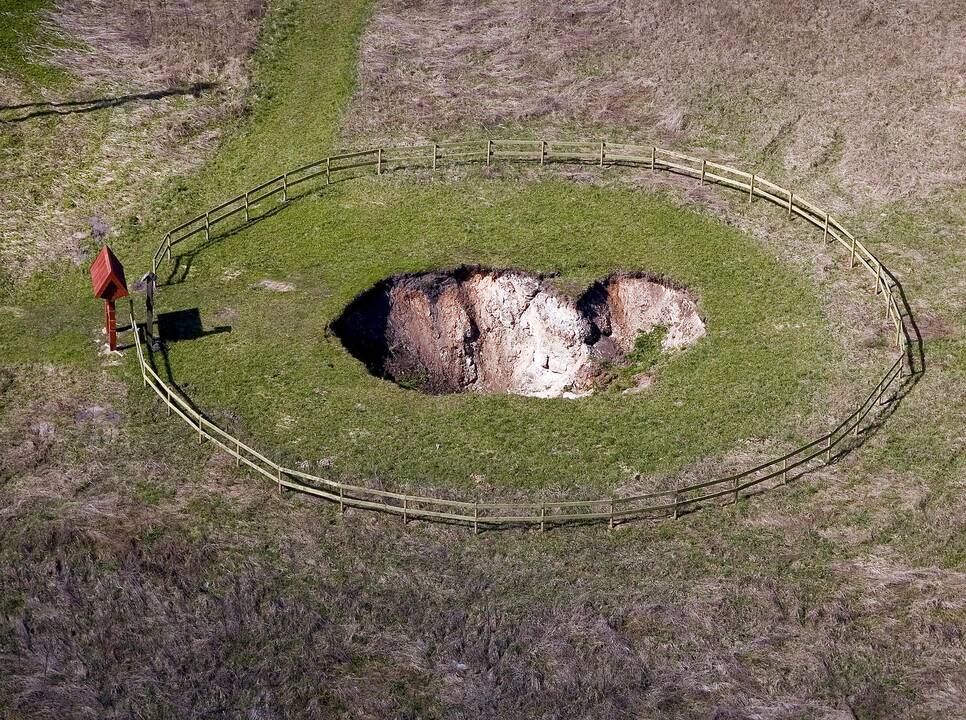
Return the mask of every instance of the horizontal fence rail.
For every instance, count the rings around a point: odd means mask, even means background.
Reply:
[[[172,247],[202,234],[210,241],[213,227],[234,218],[239,226],[286,202],[313,180],[322,186],[357,176],[363,168],[371,168],[378,175],[400,168],[437,169],[446,165],[504,162],[588,164],[645,168],[690,176],[704,183],[721,185],[745,193],[749,202],[760,197],[782,208],[788,215],[803,218],[822,232],[824,243],[835,243],[848,253],[850,269],[858,265],[872,276],[870,291],[883,296],[886,316],[894,325],[898,357],[865,398],[864,402],[827,433],[786,454],[737,473],[671,489],[627,496],[590,499],[507,502],[464,501],[396,492],[335,481],[283,466],[214,424],[159,376],[147,358],[132,306],[131,327],[135,329],[135,352],[144,386],[152,389],[167,408],[197,432],[198,441],[210,441],[235,458],[237,467],[243,464],[275,483],[280,491],[289,489],[323,498],[339,505],[398,514],[405,520],[422,519],[473,525],[474,530],[490,526],[545,526],[581,522],[607,522],[609,526],[635,519],[675,518],[702,505],[735,503],[771,480],[779,484],[829,462],[837,451],[867,425],[876,408],[897,397],[903,376],[913,372],[910,350],[911,334],[898,281],[873,253],[829,213],[794,192],[759,176],[699,157],[657,147],[599,141],[570,141],[535,139],[490,139],[376,148],[331,155],[272,178],[168,231],[152,256],[152,272],[172,256]]]

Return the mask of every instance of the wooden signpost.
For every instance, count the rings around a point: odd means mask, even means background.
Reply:
[[[90,271],[93,290],[95,297],[105,300],[105,329],[108,336],[109,348],[113,352],[117,347],[117,333],[115,301],[129,295],[124,275],[123,266],[106,244],[100,252],[91,266]]]

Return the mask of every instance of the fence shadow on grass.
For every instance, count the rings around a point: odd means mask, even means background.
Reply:
[[[187,279],[195,259],[217,245],[250,229],[264,220],[270,219],[287,207],[286,205],[277,205],[251,217],[248,221],[220,232],[210,234],[209,238],[202,241],[190,249],[172,253],[171,268],[166,278],[158,283],[158,287],[171,287],[184,283]],[[316,194],[316,191],[306,191],[290,196],[289,203],[298,202],[308,196]]]
[[[196,341],[209,336],[232,332],[231,326],[217,326],[208,330],[204,330],[199,308],[191,308],[158,314],[156,320],[158,338],[160,342],[158,350],[152,350],[149,343],[147,347],[148,360],[154,370],[158,371],[156,356],[160,355],[163,368],[163,375],[175,390],[182,396],[192,409],[199,413],[204,414],[183,388],[175,377],[169,357],[169,345],[173,343]]]

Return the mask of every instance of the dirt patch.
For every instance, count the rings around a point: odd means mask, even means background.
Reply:
[[[294,291],[296,286],[288,282],[265,279],[256,283],[255,287],[274,292],[278,292],[282,293]]]
[[[607,366],[623,363],[638,345],[640,338],[662,327],[661,350],[679,349],[695,343],[706,331],[691,294],[666,282],[641,273],[616,273],[592,284],[577,300],[560,293],[544,276],[520,271],[463,266],[452,270],[393,276],[380,282],[352,302],[331,327],[352,355],[364,362],[373,374],[434,394],[459,392],[508,393],[540,397],[574,397],[588,394],[607,380]]]
[[[921,336],[925,340],[944,340],[956,337],[956,332],[952,325],[942,317],[931,313],[924,313],[917,321]]]

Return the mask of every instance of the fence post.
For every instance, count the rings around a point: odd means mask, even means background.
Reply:
[[[789,190],[788,201],[788,215],[790,218],[792,214],[793,202],[793,191]]]
[[[611,530],[614,528],[614,503],[613,498],[610,502],[609,511],[609,518],[608,529]]]
[[[706,159],[702,159],[701,172],[701,177],[700,184],[703,185],[705,181],[706,169]]]
[[[198,418],[198,445],[202,444],[203,440],[203,432],[201,415],[199,413]]]
[[[171,395],[172,395],[170,387],[167,387],[167,398],[166,413],[169,417],[171,413],[171,406],[172,402]]]
[[[382,156],[383,152],[381,147],[377,151],[377,175],[382,175]]]
[[[205,240],[211,240],[211,218],[210,214],[206,212],[205,215]]]
[[[433,145],[432,167],[433,171],[437,169],[437,162],[438,144],[434,142]]]
[[[874,272],[875,278],[874,295],[878,295],[880,283],[881,265],[877,260],[873,259],[873,261],[875,264],[876,268]]]
[[[288,202],[287,185],[288,185],[287,180],[287,173],[283,175],[283,202]]]
[[[855,252],[856,242],[854,236],[851,240],[850,264],[850,269],[854,267],[855,257]]]
[[[250,207],[249,198],[249,193],[250,192],[246,191],[245,196],[245,218],[246,222],[250,222],[250,212],[249,205]]]
[[[605,143],[603,140],[600,143],[599,158],[599,166],[602,167],[604,166]]]
[[[827,440],[826,457],[826,464],[830,464],[831,458],[832,439],[832,435],[830,434]]]
[[[755,181],[756,177],[753,172],[751,179],[749,190],[749,205],[753,200],[755,185]]]
[[[167,258],[170,263],[171,259],[171,235],[169,232],[166,237],[167,243]]]
[[[545,164],[546,148],[546,140],[541,140],[540,160],[540,164],[543,165]]]
[[[492,140],[488,139],[487,141],[486,162],[486,166],[490,166],[491,162],[492,148]]]
[[[823,238],[825,242],[828,242],[829,236],[829,216],[828,212],[825,212],[824,225],[824,236]]]
[[[650,168],[651,170],[655,170],[656,151],[656,147],[652,146],[652,150],[650,164]]]
[[[541,504],[540,525],[540,530],[542,533],[545,529],[545,513],[546,509],[544,504]]]
[[[241,466],[240,465],[240,441],[236,439],[236,458],[235,456],[236,462],[236,468]]]
[[[331,183],[330,176],[331,157],[327,157],[326,162],[326,183],[327,185]]]
[[[679,490],[675,490],[673,497],[674,503],[673,513],[672,518],[676,520],[679,516],[679,499],[680,495],[678,491]]]
[[[340,486],[339,489],[339,504],[340,514],[344,514],[345,510],[344,501],[344,488]]]
[[[147,388],[147,374],[145,368],[145,364],[140,345],[139,330],[133,316],[133,302],[132,304],[131,323],[132,323],[140,372],[142,376],[142,388]],[[168,414],[170,414],[170,406],[169,408]]]
[[[283,488],[281,480],[282,473],[280,464],[277,467],[277,478],[279,495],[283,495]]]
[[[787,458],[783,458],[782,484],[787,484]]]
[[[478,534],[478,515],[479,511],[478,506],[478,501],[474,501],[474,517],[473,522],[474,534]]]
[[[737,477],[733,479],[733,504],[737,504],[739,496],[739,480]]]
[[[403,520],[405,526],[408,522],[408,500],[404,496],[403,501]]]

